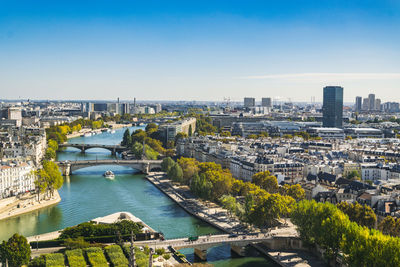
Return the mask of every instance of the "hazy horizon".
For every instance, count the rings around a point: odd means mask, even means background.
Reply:
[[[400,101],[400,2],[392,0],[376,1],[348,1],[344,0],[334,1],[174,1],[163,2],[106,1],[22,1],[0,4],[0,81],[1,99],[38,99],[63,100],[126,99],[186,101],[223,101],[226,96],[233,101],[242,101],[244,97],[254,97],[258,100],[262,97],[278,98],[283,101],[308,102],[314,96],[316,102],[322,102],[322,87],[329,85],[338,85],[344,87],[344,102],[353,102],[356,96],[366,97],[371,92],[383,101]]]

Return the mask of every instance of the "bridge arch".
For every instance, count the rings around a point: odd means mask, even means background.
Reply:
[[[67,176],[70,175],[75,171],[83,168],[104,165],[116,165],[129,167],[133,169],[139,170],[146,174],[152,171],[155,171],[161,169],[161,160],[84,160],[82,161],[76,161],[72,162],[68,161],[61,162],[57,162],[58,166],[61,168],[63,175]]]

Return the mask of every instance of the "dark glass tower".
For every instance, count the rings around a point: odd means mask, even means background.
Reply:
[[[343,124],[343,87],[337,86],[328,86],[324,87],[323,96],[323,127],[334,127],[341,128]]]

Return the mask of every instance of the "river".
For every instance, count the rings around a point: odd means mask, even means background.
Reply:
[[[166,238],[173,238],[218,233],[218,230],[190,215],[181,208],[145,179],[144,175],[128,167],[114,166],[97,166],[78,170],[71,176],[65,178],[64,185],[59,191],[62,200],[57,205],[12,218],[0,221],[0,240],[4,240],[16,232],[28,236],[54,231],[86,221],[120,211],[128,211],[141,219],[155,230],[163,232]],[[256,251],[250,251],[251,257],[239,258],[231,255],[229,246],[214,247],[208,251],[208,262],[217,266],[228,266],[232,267],[239,266],[276,266],[265,258],[257,256]],[[105,159],[113,158],[108,150],[97,148],[87,150],[85,154],[74,148],[68,148],[61,152],[57,153],[57,160]],[[104,133],[88,137],[79,137],[68,140],[72,143],[105,144],[109,145],[120,143],[125,129],[118,129],[114,134]],[[106,170],[112,170],[116,176],[114,180],[105,179],[102,175]],[[192,262],[194,260],[193,249],[182,250]],[[143,127],[130,127],[131,131]]]

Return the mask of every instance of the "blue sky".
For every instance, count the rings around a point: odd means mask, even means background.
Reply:
[[[400,0],[352,1],[348,0],[312,1],[102,1],[0,1],[0,98],[63,99],[115,99],[118,95],[121,99],[174,100],[221,100],[225,97],[240,101],[244,96],[263,97],[267,96],[295,101],[309,101],[312,95],[318,100],[322,99],[322,87],[326,85],[342,85],[345,89],[345,100],[352,101],[356,95],[374,93],[384,101],[400,100]]]

